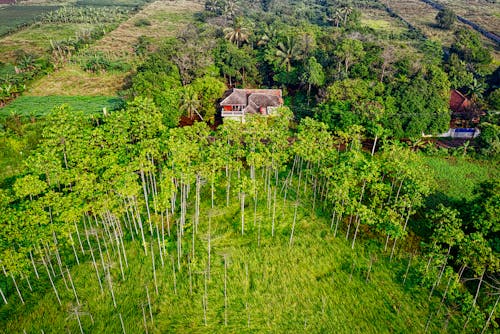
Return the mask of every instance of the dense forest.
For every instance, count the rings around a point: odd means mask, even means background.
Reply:
[[[256,2],[208,0],[187,25],[160,42],[139,35],[129,58],[113,58],[90,50],[91,43],[107,33],[102,27],[77,42],[55,44],[42,56],[19,51],[12,63],[0,64],[1,102],[13,102],[35,79],[71,63],[93,74],[120,71],[128,73],[117,103],[100,110],[83,103],[76,109],[64,104],[36,115],[17,112],[0,116],[1,179],[0,184],[0,332],[244,332],[495,332],[499,325],[500,276],[500,121],[500,71],[493,52],[476,31],[460,26],[447,8],[436,15],[436,26],[454,36],[449,48],[430,38],[378,1],[265,0]],[[222,121],[218,105],[226,89],[231,88],[282,88],[285,105],[272,117],[249,116],[242,122]],[[421,137],[446,132],[451,122],[450,90],[455,88],[471,100],[471,109],[462,122],[481,114],[480,137],[455,148],[444,149],[434,140]],[[474,169],[456,179],[460,196],[451,196],[429,164],[433,159],[469,162],[487,170],[487,176],[466,189]],[[378,30],[363,23],[362,14],[376,9],[391,17],[400,28],[390,32]],[[46,13],[40,20],[86,20],[95,17],[95,11],[78,7]],[[115,25],[142,8],[126,10],[105,8],[107,18],[91,24]],[[148,17],[134,23],[148,27]]]

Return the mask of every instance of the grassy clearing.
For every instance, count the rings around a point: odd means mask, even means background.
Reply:
[[[475,186],[481,182],[500,177],[500,170],[493,162],[471,160],[466,158],[448,157],[434,157],[428,156],[424,158],[430,169],[434,172],[438,190],[452,199],[459,200],[463,198],[468,199],[472,199],[472,192]]]
[[[22,116],[28,117],[35,116],[36,118],[43,116],[49,112],[55,107],[65,104],[69,105],[73,110],[84,111],[89,113],[98,112],[102,112],[102,110],[105,106],[108,110],[113,110],[119,107],[123,101],[119,98],[107,96],[26,96],[22,96],[15,100],[4,108],[0,109],[0,119],[3,119],[13,113]]]
[[[361,21],[362,25],[368,26],[377,32],[388,34],[392,34],[396,35],[401,33],[407,30],[407,27],[403,23],[396,19],[391,17],[386,11],[372,8],[363,9],[361,17]]]
[[[14,60],[16,51],[22,50],[28,53],[35,53],[39,55],[46,53],[50,46],[51,41],[65,40],[71,38],[73,38],[80,32],[94,28],[91,24],[58,23],[56,24],[37,24],[17,32],[2,39],[0,45],[0,61],[6,62]]]
[[[207,274],[208,202],[202,208],[201,221],[195,238],[196,252],[189,262],[183,256],[181,270],[176,270],[176,247],[174,238],[166,238],[166,253],[162,264],[159,255],[157,242],[153,242],[158,289],[158,295],[155,291],[151,252],[146,257],[138,240],[126,242],[128,263],[122,280],[116,254],[109,244],[108,249],[114,259],[111,268],[111,279],[117,307],[113,307],[112,297],[100,263],[96,264],[100,270],[104,289],[101,293],[91,261],[70,268],[81,306],[77,306],[71,290],[66,289],[60,277],[55,282],[63,303],[59,306],[46,276],[41,270],[41,279],[30,278],[35,292],[29,292],[26,282],[20,282],[20,287],[27,304],[22,306],[14,291],[10,291],[9,304],[0,306],[0,326],[7,332],[79,332],[76,309],[84,332],[107,333],[121,333],[120,314],[127,333],[139,333],[147,331],[155,333],[244,333],[423,333],[431,309],[435,312],[439,298],[427,302],[428,292],[419,288],[414,279],[413,270],[404,286],[402,282],[407,260],[389,262],[387,258],[359,242],[354,252],[343,237],[334,238],[326,220],[315,215],[307,208],[299,208],[293,247],[288,246],[294,208],[289,202],[284,210],[278,206],[278,223],[275,237],[271,237],[270,218],[264,206],[257,209],[257,224],[253,225],[253,213],[247,213],[247,228],[244,237],[240,232],[238,203],[226,208],[218,208],[216,217],[211,219],[211,262],[210,279]],[[431,322],[429,330],[434,333],[441,329],[444,319],[439,317]],[[191,228],[187,227],[184,248],[191,249]],[[459,330],[453,316],[448,325],[448,330]],[[148,304],[148,292],[151,299],[151,310]]]
[[[95,74],[83,71],[78,65],[70,65],[66,65],[61,69],[34,82],[30,88],[25,93],[25,95],[36,96],[49,96],[53,95],[74,96],[113,96],[122,88],[124,80],[128,73],[114,72],[110,72]]]
[[[10,5],[12,6],[0,7],[0,36],[4,35],[16,29],[21,26],[27,25],[33,22],[37,16],[50,11],[55,10],[60,7],[56,6],[47,6],[43,5],[39,6],[26,6]]]

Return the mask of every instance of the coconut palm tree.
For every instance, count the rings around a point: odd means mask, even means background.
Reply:
[[[293,37],[287,36],[285,43],[279,42],[276,48],[275,56],[279,59],[280,65],[286,67],[287,72],[291,72],[291,65],[292,61],[301,58],[301,52],[296,41]]]
[[[231,27],[229,27],[224,29],[225,37],[229,42],[235,43],[238,47],[245,42],[248,42],[249,33],[248,29],[242,26],[240,22],[235,22],[235,24]]]
[[[195,114],[199,116],[202,121],[204,119],[198,111],[201,105],[197,94],[192,87],[186,86],[183,90],[181,94],[180,103],[180,109],[186,112],[189,118],[193,119]]]
[[[349,6],[348,6],[341,8],[341,12],[343,15],[344,26],[346,25],[348,17],[353,13],[353,8]]]
[[[343,14],[341,10],[342,9],[336,8],[333,10],[331,10],[329,15],[327,18],[328,21],[333,23],[334,26],[338,28],[343,18]]]

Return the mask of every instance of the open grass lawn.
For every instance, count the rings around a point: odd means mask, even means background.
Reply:
[[[53,73],[43,77],[33,83],[24,94],[31,96],[49,96],[53,95],[74,96],[113,96],[122,88],[124,80],[128,73],[120,72],[109,72],[96,74],[87,72],[81,69],[78,65],[69,64]]]
[[[51,41],[55,41],[64,40],[75,37],[78,32],[94,28],[92,24],[58,23],[56,24],[37,24],[21,30],[0,40],[0,61],[6,62],[14,60],[16,50],[22,50],[29,53],[34,53],[41,55],[47,52],[50,46]]]
[[[299,207],[293,245],[289,243],[293,214],[293,205],[287,202],[283,211],[279,204],[276,235],[271,237],[271,222],[265,206],[257,208],[256,223],[251,209],[246,214],[247,224],[245,235],[240,235],[240,207],[236,199],[232,206],[216,208],[216,216],[211,219],[210,236],[211,243],[210,272],[208,276],[208,220],[209,204],[205,202],[201,209],[201,220],[194,238],[196,252],[193,257],[182,256],[180,270],[177,265],[175,238],[166,237],[166,251],[160,259],[158,242],[152,240],[146,256],[137,236],[133,242],[129,235],[125,244],[128,266],[122,257],[124,280],[120,272],[120,264],[115,246],[107,245],[111,259],[110,276],[104,275],[97,248],[97,243],[93,244],[103,289],[101,293],[87,245],[85,257],[78,249],[82,264],[69,267],[81,306],[78,306],[71,288],[67,289],[59,276],[54,283],[63,303],[59,305],[43,268],[39,268],[40,278],[30,277],[34,292],[29,291],[26,281],[18,282],[27,305],[21,304],[15,292],[9,287],[9,304],[0,306],[0,327],[7,332],[50,333],[79,332],[79,320],[85,333],[123,333],[120,317],[127,333],[159,333],[423,333],[430,313],[436,313],[440,298],[437,296],[428,301],[428,291],[420,288],[416,282],[412,264],[407,281],[403,284],[407,260],[390,260],[374,248],[359,241],[354,251],[341,235],[335,237],[329,227],[329,220],[317,216],[307,207]],[[439,332],[445,325],[446,310],[442,309],[441,314],[430,322],[429,332]],[[191,227],[187,227],[183,246],[186,253],[192,246]],[[460,324],[452,315],[447,324],[448,331],[458,330]],[[151,249],[154,253],[156,280],[154,276]],[[117,303],[114,308],[111,288]],[[71,261],[72,255],[62,260]]]
[[[13,113],[26,117],[36,116],[37,117],[44,116],[54,108],[66,104],[70,106],[73,110],[88,112],[88,113],[99,112],[105,107],[109,110],[113,110],[120,106],[121,106],[122,100],[118,98],[109,96],[23,96],[18,98],[0,110],[0,119],[4,119]]]
[[[361,20],[361,24],[369,27],[373,29],[377,32],[381,33],[398,35],[409,29],[400,21],[392,17],[384,10],[372,8],[366,8],[362,10]]]
[[[481,182],[488,180],[496,179],[500,178],[500,168],[493,162],[472,160],[467,158],[449,157],[434,157],[428,156],[424,158],[431,171],[433,172],[437,183],[437,190],[454,200],[459,200],[463,198],[468,199],[472,198],[474,187]]]
[[[56,10],[59,6],[48,6],[44,5],[24,6],[12,5],[10,6],[0,7],[0,36],[12,31],[18,27],[27,24],[34,22],[35,18],[40,15],[49,11]],[[0,45],[2,45],[4,41],[0,41]],[[1,50],[0,54],[2,54]]]

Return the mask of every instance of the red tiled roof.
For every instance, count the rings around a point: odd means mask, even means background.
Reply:
[[[456,90],[452,90],[450,96],[450,109],[454,112],[465,112],[470,106],[470,101],[462,94],[458,91]]]

